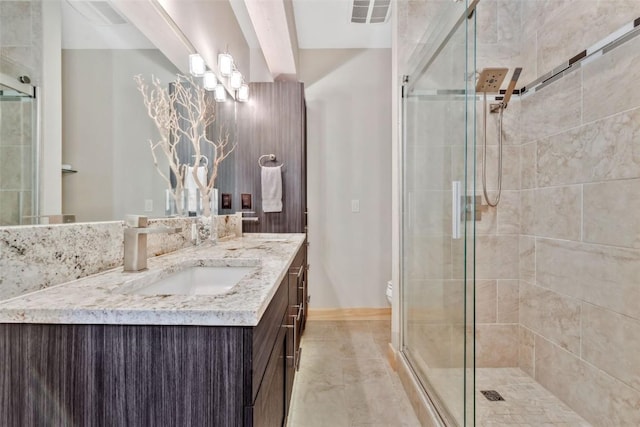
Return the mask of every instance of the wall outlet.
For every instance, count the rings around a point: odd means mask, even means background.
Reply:
[[[355,199],[351,200],[351,211],[355,213],[359,212],[360,210],[359,200],[358,199]]]
[[[152,212],[153,210],[153,200],[151,199],[145,199],[144,204],[144,211],[147,212]]]

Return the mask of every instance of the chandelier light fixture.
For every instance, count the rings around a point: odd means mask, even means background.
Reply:
[[[202,77],[202,85],[205,90],[212,91],[216,102],[225,102],[227,98],[227,88],[234,91],[236,100],[240,102],[247,102],[249,98],[249,86],[245,84],[243,75],[235,66],[233,58],[230,53],[226,52],[218,54],[217,73],[207,68],[207,65],[203,57],[197,53],[189,54],[189,71],[192,76],[197,77]],[[226,85],[220,79],[224,77],[228,78]]]

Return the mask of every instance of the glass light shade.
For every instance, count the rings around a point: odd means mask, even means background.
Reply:
[[[247,84],[242,84],[238,90],[237,93],[237,97],[238,101],[243,102],[247,102],[249,98],[249,88]]]
[[[225,102],[226,100],[226,90],[222,84],[217,84],[214,90],[214,98],[216,102]]]
[[[205,60],[198,54],[189,54],[189,68],[190,72],[193,76],[198,77],[203,76],[206,70]]]
[[[204,73],[203,80],[203,86],[205,90],[210,91],[214,90],[217,84],[217,80],[214,72],[212,71],[207,71]]]
[[[239,89],[241,86],[243,82],[243,77],[241,73],[239,71],[235,70],[236,71],[233,71],[230,77],[229,83],[232,89]]]
[[[233,59],[231,55],[227,53],[222,53],[218,55],[218,66],[220,74],[226,77],[231,75],[233,71]]]

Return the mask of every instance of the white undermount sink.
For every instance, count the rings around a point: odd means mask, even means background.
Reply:
[[[256,266],[191,266],[145,285],[126,287],[123,290],[124,293],[146,295],[215,295],[224,293],[228,291],[247,275],[255,271]]]

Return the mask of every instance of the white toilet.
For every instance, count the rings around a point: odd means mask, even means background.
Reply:
[[[386,295],[388,301],[391,306],[392,303],[392,299],[393,285],[391,280],[387,282]]]

